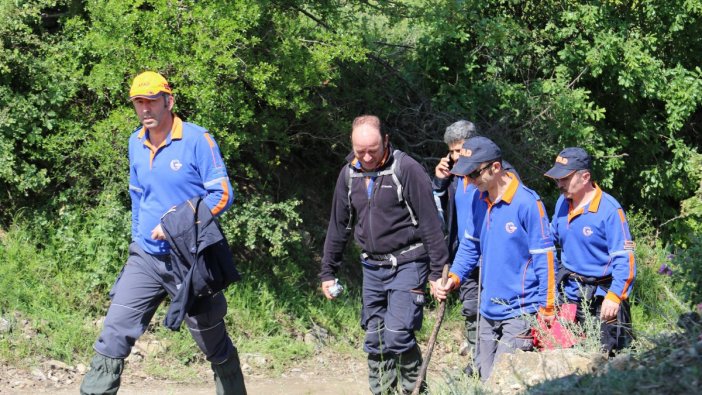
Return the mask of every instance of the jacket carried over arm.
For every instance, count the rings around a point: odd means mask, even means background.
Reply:
[[[178,330],[186,314],[190,312],[199,300],[203,300],[221,291],[232,283],[240,280],[240,276],[235,267],[232,253],[218,222],[203,198],[195,197],[169,210],[161,219],[161,224],[171,249],[172,262],[175,270],[180,271],[183,282],[177,293],[172,300],[164,321],[165,326],[173,330]]]

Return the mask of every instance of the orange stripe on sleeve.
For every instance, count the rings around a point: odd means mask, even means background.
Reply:
[[[628,295],[628,291],[633,280],[634,276],[634,266],[635,268],[634,253],[630,251],[629,256],[629,274],[623,288],[622,292],[621,299],[626,299]]]
[[[546,312],[553,311],[555,304],[556,291],[555,278],[555,262],[554,255],[553,251],[548,251],[546,255],[547,255],[547,290],[546,309],[545,307]]]
[[[213,165],[216,168],[222,167],[223,163],[218,164],[217,160],[217,156],[215,152],[215,143],[213,139],[211,137],[209,133],[205,133],[204,135],[207,141],[210,148],[212,157]]]
[[[212,214],[215,215],[219,214],[226,206],[228,202],[229,198],[229,192],[226,180],[222,180],[221,185],[223,190],[222,197],[215,207],[211,210]]]

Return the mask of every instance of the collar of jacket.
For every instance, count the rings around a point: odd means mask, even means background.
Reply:
[[[379,167],[373,170],[368,172],[376,172],[381,171],[391,166],[394,160],[394,152],[395,150],[391,143],[388,143],[387,152],[387,158],[383,164]],[[365,171],[360,167],[353,151],[352,150],[346,157],[345,159],[352,168],[357,171],[361,172]]]

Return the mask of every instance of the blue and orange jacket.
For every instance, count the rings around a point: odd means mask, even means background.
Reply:
[[[578,210],[573,210],[572,202],[561,195],[557,202],[551,225],[554,242],[562,247],[561,257],[562,265],[573,272],[588,277],[603,277],[612,276],[612,281],[607,293],[602,287],[598,287],[595,295],[604,296],[608,299],[618,303],[630,295],[636,275],[636,263],[634,253],[634,246],[624,211],[615,199],[595,185],[596,193],[592,201]],[[570,278],[565,288],[567,298],[578,302],[580,294],[578,284]]]
[[[140,126],[130,137],[129,146],[130,178],[129,187],[132,204],[132,237],[146,252],[156,255],[169,254],[169,244],[165,241],[151,239],[151,232],[160,222],[161,217],[171,208],[195,196],[203,196],[205,202],[215,216],[224,212],[233,202],[233,192],[219,148],[210,134],[203,128],[195,124],[183,122],[176,115],[171,131],[166,139],[159,147],[154,147],[148,140],[148,130]]]
[[[536,193],[522,185],[516,177],[510,174],[512,179],[501,199],[493,203],[489,199],[487,193],[475,190],[464,235],[449,274],[456,281],[465,279],[476,266],[482,257],[481,273],[482,279],[482,287],[480,311],[486,317],[496,321],[537,312],[540,308],[544,314],[552,315],[555,302],[555,249],[550,235],[548,219],[542,202]]]
[[[450,261],[454,259],[459,244],[465,232],[466,221],[468,217],[466,209],[471,203],[475,186],[465,177],[451,174],[448,178],[433,178],[432,182],[432,186],[436,204],[439,212],[443,212],[443,219],[446,227],[448,246],[449,244]],[[510,163],[503,159],[502,164],[504,169],[520,179],[519,175]]]

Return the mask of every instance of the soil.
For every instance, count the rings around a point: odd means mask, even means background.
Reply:
[[[340,356],[321,349],[313,358],[306,360],[282,373],[273,376],[263,368],[252,368],[248,365],[244,369],[248,394],[282,395],[368,394],[367,371],[365,359],[361,357]],[[87,369],[84,365],[71,366],[59,361],[47,360],[31,368],[19,368],[0,362],[0,395],[25,395],[36,394],[73,395],[78,394],[81,380]],[[187,382],[158,379],[145,373],[142,363],[136,362],[128,363],[123,374],[119,395],[151,395],[184,394],[201,395],[214,393],[214,384],[212,380],[212,373],[207,364],[198,367],[197,378]],[[429,371],[429,381],[436,380],[447,369],[459,369],[461,358],[456,351],[446,349],[437,344]]]

